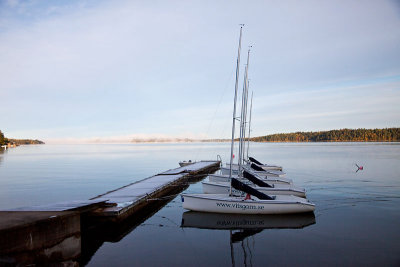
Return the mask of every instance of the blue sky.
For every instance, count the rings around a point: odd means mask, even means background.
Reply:
[[[240,88],[242,88],[245,58],[248,46],[252,45],[249,70],[250,90],[254,92],[252,136],[282,132],[326,130],[344,128],[379,128],[400,126],[400,5],[397,1],[139,1],[21,1],[0,1],[0,93],[2,100],[0,107],[0,128],[8,137],[23,138],[37,138],[50,142],[105,140],[127,140],[132,137],[230,138],[234,87],[234,73],[240,22],[244,23],[242,49]]]

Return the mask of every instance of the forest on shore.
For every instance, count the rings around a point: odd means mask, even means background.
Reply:
[[[280,133],[257,137],[250,138],[251,141],[258,142],[387,142],[400,141],[400,128],[386,128],[382,129],[345,129],[325,131],[311,132]]]
[[[281,133],[262,136],[250,138],[251,141],[258,142],[400,142],[400,128],[367,129],[360,128],[362,129],[345,129],[324,131],[310,132]],[[44,144],[44,142],[39,140],[23,139],[13,139],[5,137],[0,129],[0,146],[11,144],[19,145],[40,144]],[[172,141],[177,142],[194,142],[198,141],[205,142],[227,142],[231,140],[227,139],[219,139],[197,140],[184,139],[180,140],[175,139],[173,140],[162,140],[161,142],[165,142]],[[160,142],[159,140],[147,140],[141,142]]]
[[[36,144],[44,144],[44,142],[39,140],[23,139],[16,139],[6,138],[0,129],[0,146],[11,144],[19,145]]]

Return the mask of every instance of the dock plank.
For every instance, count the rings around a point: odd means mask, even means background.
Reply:
[[[64,211],[79,210],[90,209],[91,207],[100,205],[105,203],[107,200],[103,199],[101,200],[80,200],[63,202],[46,204],[47,205],[41,205],[24,207],[9,209],[5,211]]]
[[[188,165],[174,169],[169,170],[159,174],[162,174],[167,175],[183,173],[189,173],[191,172],[200,170],[200,169],[208,167],[210,164],[214,164],[217,162],[213,161],[202,161],[198,162],[195,162],[189,165]]]
[[[92,199],[95,200],[105,200],[109,203],[115,205],[102,209],[101,214],[103,216],[113,216],[121,214],[126,210],[134,207],[136,203],[143,202],[156,193],[178,182],[187,176],[192,174],[219,164],[217,161],[203,161],[199,162],[196,162],[190,165],[169,170],[121,188],[109,192]]]

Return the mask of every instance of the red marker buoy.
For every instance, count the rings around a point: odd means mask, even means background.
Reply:
[[[357,167],[358,168],[357,171],[362,170],[363,170],[363,166],[358,166],[360,165],[355,164]]]

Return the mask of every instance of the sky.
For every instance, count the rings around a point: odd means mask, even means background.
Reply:
[[[95,140],[128,140],[132,138],[230,138],[231,132],[236,62],[240,24],[244,24],[242,42],[239,89],[243,88],[243,76],[248,50],[251,45],[249,69],[250,90],[254,93],[252,116],[252,136],[301,131],[317,131],[347,128],[381,128],[400,127],[400,1],[370,1],[337,0],[333,1],[139,1],[74,1],[0,0],[0,129],[7,137],[40,139],[49,142],[89,142]]]

